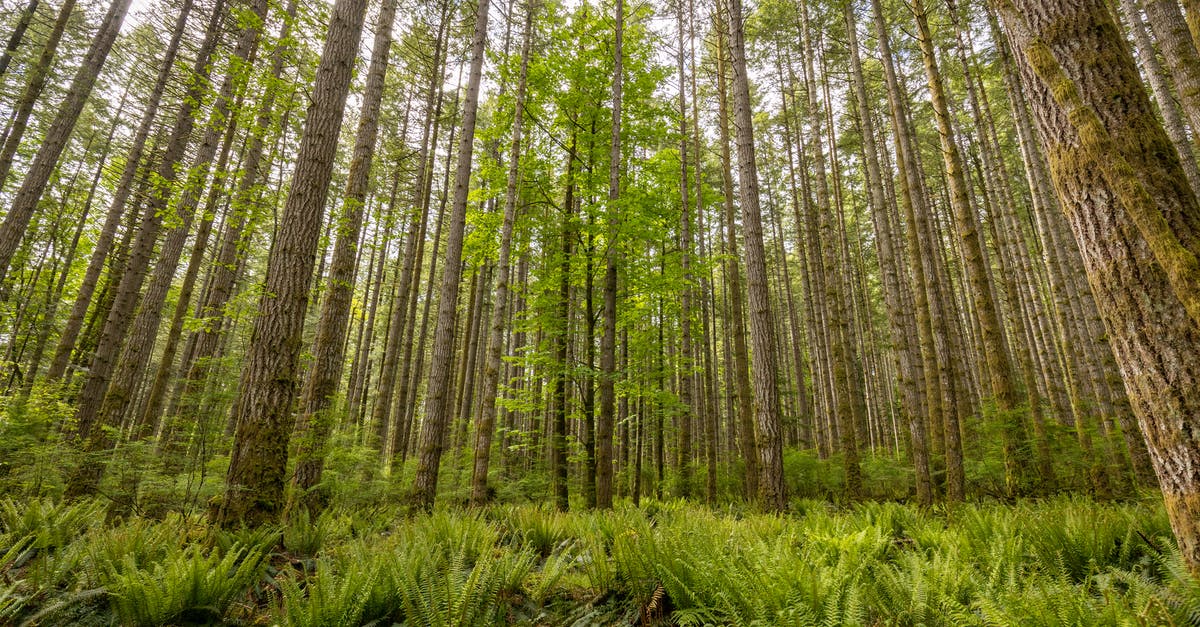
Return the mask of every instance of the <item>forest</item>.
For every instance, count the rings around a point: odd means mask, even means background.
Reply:
[[[1200,0],[0,0],[0,325],[0,625],[1196,625],[1200,614]]]

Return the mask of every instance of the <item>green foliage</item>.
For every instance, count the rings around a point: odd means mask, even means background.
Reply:
[[[315,577],[278,578],[281,604],[274,610],[278,623],[289,627],[359,625],[391,614],[398,605],[397,594],[384,564],[385,557],[396,557],[385,553],[378,559],[361,546],[340,559],[322,559],[317,564]]]
[[[968,504],[925,510],[895,503],[867,502],[843,509],[823,501],[797,499],[787,515],[763,515],[735,507],[714,511],[681,501],[647,501],[640,510],[626,504],[605,512],[564,513],[541,507],[499,505],[485,510],[441,511],[404,518],[395,507],[335,508],[314,519],[296,513],[285,527],[224,532],[210,527],[201,517],[174,514],[157,521],[135,516],[103,526],[98,503],[5,502],[1,508],[0,617],[6,623],[163,624],[266,621],[286,626],[385,624],[632,624],[636,623],[782,625],[996,625],[1193,624],[1200,615],[1200,588],[1174,547],[1166,515],[1158,502],[1097,503],[1080,496],[1008,504]]]
[[[393,572],[401,592],[405,614],[411,624],[438,625],[470,625],[503,623],[510,601],[520,592],[522,583],[534,567],[535,556],[529,551],[491,551],[473,556],[469,543],[456,548],[451,546],[415,547],[405,570]]]
[[[105,565],[103,578],[115,613],[125,625],[159,625],[177,622],[212,622],[224,617],[231,604],[261,577],[265,563],[264,553],[239,546],[228,552],[206,551],[196,545],[173,553],[148,568],[140,564],[131,556]]]
[[[83,533],[103,520],[103,506],[99,501],[89,500],[70,503],[42,499],[20,502],[10,498],[0,500],[0,531],[15,537],[33,537],[32,548],[41,551],[52,551],[66,545]]]
[[[37,496],[59,493],[65,469],[71,468],[75,463],[73,451],[60,445],[55,425],[68,424],[74,412],[73,407],[63,399],[61,390],[56,386],[35,385],[28,395],[7,396],[0,398],[0,493]]]

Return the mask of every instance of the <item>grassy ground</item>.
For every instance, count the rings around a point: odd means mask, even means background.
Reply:
[[[231,533],[209,528],[200,517],[135,518],[105,523],[102,503],[0,502],[0,624],[83,625],[245,624],[314,625],[650,624],[823,625],[1183,625],[1200,623],[1200,585],[1187,575],[1176,552],[1163,511],[1155,500],[1116,504],[1064,497],[1015,505],[970,505],[926,512],[896,504],[865,504],[838,511],[818,502],[799,502],[799,511],[784,517],[708,509],[678,502],[619,508],[611,512],[558,513],[530,506],[498,506],[480,511],[445,511],[409,518],[388,507],[328,512],[316,520],[298,519],[285,528]]]

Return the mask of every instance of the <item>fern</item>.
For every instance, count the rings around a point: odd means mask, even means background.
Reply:
[[[20,503],[11,499],[2,499],[0,503],[0,530],[17,537],[30,536],[34,538],[33,548],[42,551],[56,550],[76,539],[89,529],[100,525],[103,521],[103,506],[98,500],[88,500],[71,503],[62,502],[56,503],[50,499],[34,500],[24,503]]]
[[[318,566],[319,575],[304,581],[288,578],[280,581],[282,606],[276,614],[277,623],[290,627],[354,626],[362,624],[373,593],[381,577],[379,568],[369,567],[348,569],[341,573],[335,572],[333,563],[323,559]]]
[[[243,594],[261,576],[265,555],[240,547],[221,555],[215,551],[206,556],[197,546],[175,553],[148,569],[140,567],[132,556],[127,556],[119,562],[111,564],[105,575],[113,609],[124,624],[159,625],[181,620],[196,622],[220,620],[237,597]]]

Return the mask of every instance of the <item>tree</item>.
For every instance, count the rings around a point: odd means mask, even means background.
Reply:
[[[480,0],[475,12],[475,22],[467,84],[463,105],[461,133],[445,257],[430,369],[424,419],[420,441],[420,456],[414,484],[414,505],[424,509],[431,508],[435,497],[444,437],[452,401],[452,368],[454,337],[463,243],[482,67],[485,50],[490,0]]]
[[[621,133],[623,85],[624,0],[616,0],[614,11],[614,28],[612,102],[612,131],[609,156],[608,207],[610,226],[606,252],[603,291],[603,333],[600,352],[600,404],[597,422],[597,481],[596,492],[598,509],[612,508],[612,479],[613,475],[612,442],[615,402],[617,304],[619,249],[616,239],[619,218],[621,155]]]
[[[123,169],[101,230],[95,241],[89,262],[71,311],[59,338],[46,378],[51,381],[58,381],[65,374],[89,306],[112,247],[121,220],[134,187],[135,179],[141,167],[146,144],[157,117],[157,113],[168,82],[173,74],[174,64],[193,4],[192,0],[186,0],[180,9],[140,123],[128,150]]]
[[[498,262],[498,274],[494,299],[491,328],[487,344],[487,354],[481,391],[481,406],[475,427],[474,460],[472,480],[472,504],[483,505],[489,499],[487,482],[497,406],[497,395],[509,308],[510,293],[511,251],[514,225],[518,206],[518,190],[528,76],[530,51],[534,34],[537,0],[526,0],[525,19],[520,58],[520,67],[513,113],[512,137],[510,147]]]
[[[281,218],[281,227],[269,259],[265,286],[249,352],[243,367],[235,419],[236,431],[223,499],[213,513],[216,522],[227,527],[241,523],[255,525],[276,520],[282,508],[283,481],[290,433],[290,414],[296,386],[296,367],[318,243],[344,109],[367,7],[367,0],[338,0],[334,5],[296,159],[296,168]]]
[[[40,4],[40,0],[31,0],[20,13],[16,24],[10,36],[4,51],[0,56],[0,78],[2,78],[7,71],[14,53],[18,50],[24,38],[25,33],[31,20],[36,12]]]
[[[1200,250],[1200,204],[1188,186],[1177,157],[1151,107],[1129,49],[1104,3],[1094,0],[1053,2],[1020,1],[1000,3],[1006,31],[1019,55],[1022,82],[1027,91],[1051,173],[1075,237],[1083,253],[1088,278],[1111,339],[1130,400],[1147,443],[1171,521],[1186,562],[1195,574],[1200,574],[1200,481],[1191,469],[1200,465],[1200,445],[1190,427],[1200,413],[1200,398],[1189,392],[1200,379],[1200,310],[1195,306],[1199,288],[1196,257]]]
[[[734,122],[738,160],[738,170],[746,256],[750,327],[754,376],[756,440],[760,476],[758,497],[767,509],[782,510],[787,501],[784,492],[774,329],[762,231],[762,213],[759,207],[758,182],[749,83],[746,63],[742,5],[740,0],[725,0],[724,4],[728,34],[728,44],[733,81]]]
[[[387,70],[396,6],[395,0],[384,0],[378,17],[360,117],[343,202],[325,296],[322,303],[314,350],[315,360],[304,387],[296,430],[301,436],[294,481],[296,487],[304,492],[304,504],[314,513],[324,506],[324,496],[311,491],[320,483],[326,443],[331,427],[332,418],[327,412],[341,379],[357,260],[357,245],[360,238],[364,206],[379,128],[379,113]]]
[[[55,117],[49,128],[0,228],[0,281],[7,277],[11,261],[55,168],[120,30],[131,0],[113,0],[106,13]]]

